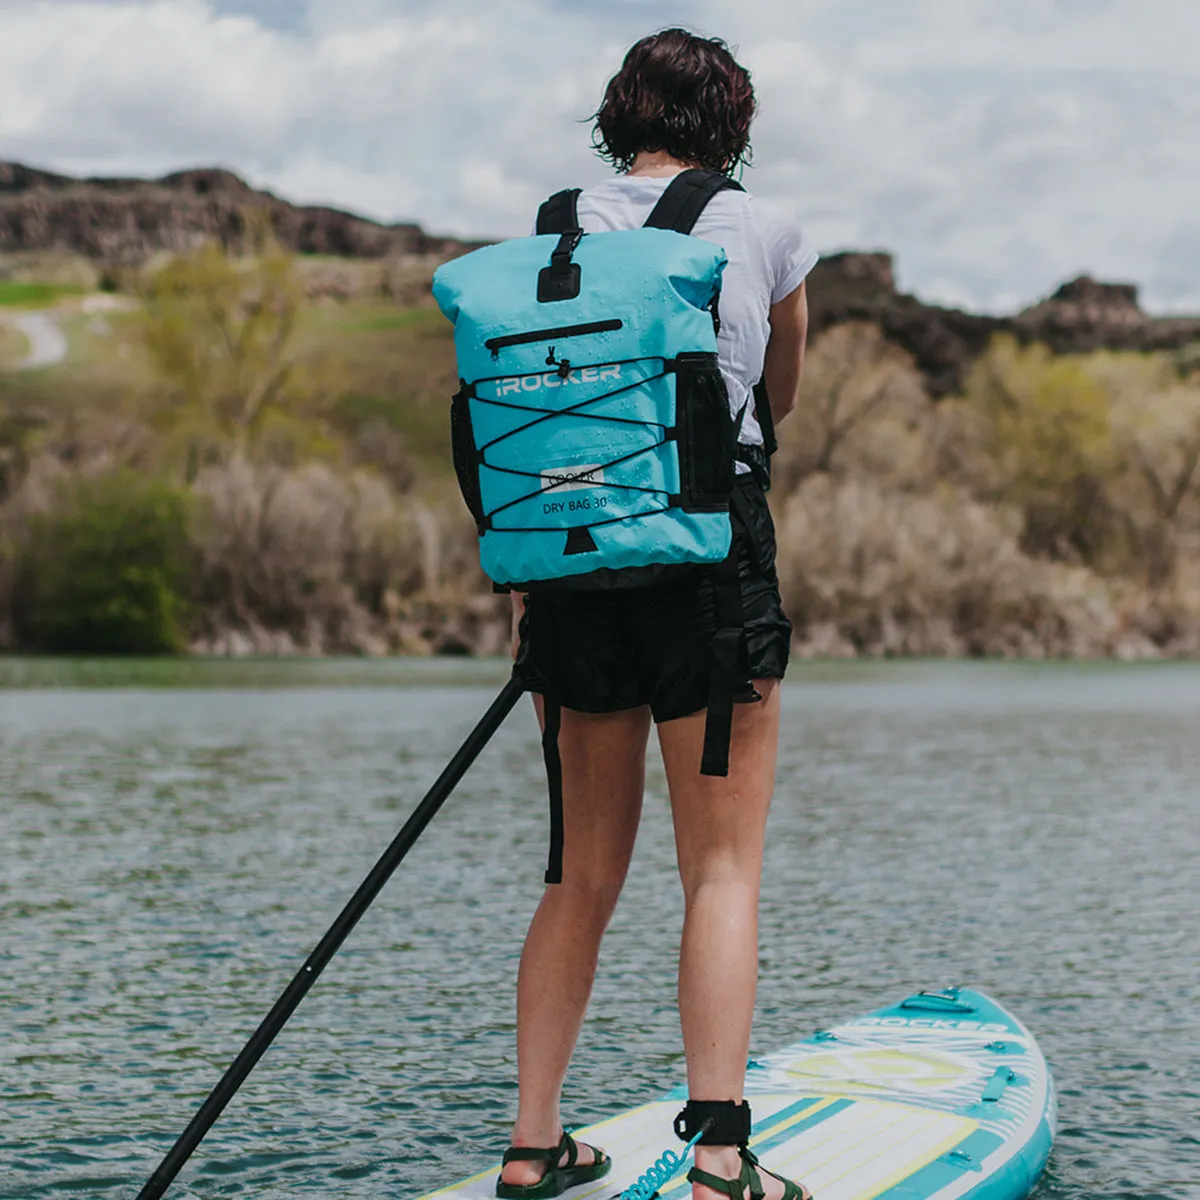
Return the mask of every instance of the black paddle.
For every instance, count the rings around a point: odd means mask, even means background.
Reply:
[[[136,1200],[159,1200],[289,1018],[401,862],[518,701],[525,688],[511,679],[489,708],[301,968],[140,1192]]]

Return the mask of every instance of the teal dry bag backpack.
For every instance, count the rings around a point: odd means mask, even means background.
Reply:
[[[730,516],[738,430],[717,361],[718,301],[726,255],[718,245],[689,235],[709,200],[721,190],[742,188],[720,172],[688,169],[671,181],[643,228],[585,235],[577,217],[578,189],[557,193],[539,209],[536,235],[484,248],[441,266],[434,276],[434,297],[454,326],[460,388],[451,410],[452,447],[459,484],[479,531],[482,567],[498,585],[521,590],[644,586],[680,569],[711,571],[717,612],[702,773],[726,776],[734,699],[757,697],[746,678],[741,603]],[[547,882],[561,881],[562,826],[561,765],[556,747],[561,707],[552,679],[544,696],[544,747],[551,794],[551,851]]]
[[[575,212],[578,190],[559,193],[541,207],[536,236],[490,246],[443,265],[434,276],[434,296],[453,324],[461,388],[452,403],[452,447],[460,486],[479,530],[482,567],[496,583],[525,590],[549,586],[627,586],[661,577],[661,567],[720,563],[730,551],[729,502],[734,480],[735,427],[717,360],[718,299],[726,257],[720,246],[688,235],[707,202],[718,190],[740,186],[719,172],[685,171],[671,183],[643,228],[584,235]]]

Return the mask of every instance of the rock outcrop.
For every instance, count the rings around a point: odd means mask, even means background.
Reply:
[[[846,253],[825,256],[811,274],[809,285],[811,331],[814,335],[829,327],[854,320],[879,325],[888,340],[910,353],[935,397],[957,391],[971,362],[986,348],[991,336],[1012,324],[1004,320],[928,305],[896,288],[892,255],[885,253]]]
[[[10,163],[0,163],[0,253],[31,251],[66,251],[111,263],[138,264],[159,251],[184,252],[211,238],[236,249],[250,237],[255,220],[266,218],[279,241],[296,252],[354,258],[380,258],[395,254],[448,256],[469,247],[465,242],[428,235],[416,224],[385,225],[330,207],[293,205],[266,191],[254,189],[234,173],[216,168],[181,171],[153,181],[124,178],[77,179]]]
[[[812,333],[849,321],[866,321],[880,326],[889,341],[910,353],[936,397],[959,391],[970,366],[995,334],[1008,332],[1025,342],[1041,342],[1057,354],[1082,353],[1103,349],[1137,351],[1181,351],[1200,343],[1200,317],[1155,318],[1141,310],[1135,285],[1102,283],[1085,276],[1063,285],[1051,297],[1012,318],[976,315],[928,304],[897,290],[891,254],[846,252],[822,258],[809,280]]]
[[[1084,353],[1103,349],[1141,351],[1178,350],[1200,341],[1200,318],[1179,317],[1157,318],[1147,315],[1140,307],[1137,287],[1131,284],[1101,283],[1086,275],[1061,286],[1051,297],[1020,314],[1013,323],[1024,339],[1042,341],[1057,353]]]
[[[215,168],[181,171],[153,181],[124,178],[77,179],[10,163],[0,163],[0,254],[27,251],[67,251],[107,263],[134,265],[161,251],[184,252],[213,237],[232,249],[242,248],[253,235],[254,224],[265,216],[279,241],[298,253],[354,259],[447,258],[480,244],[432,236],[414,224],[385,225],[329,207],[294,205],[248,184],[232,172]],[[912,355],[935,397],[959,391],[969,367],[996,333],[1008,332],[1027,342],[1040,341],[1059,354],[1104,349],[1141,351],[1182,350],[1200,344],[1200,318],[1154,318],[1141,311],[1136,287],[1081,278],[1064,285],[1048,299],[1013,317],[985,316],[928,304],[896,288],[892,255],[881,253],[839,253],[824,258],[812,273],[809,290],[813,333],[851,320],[878,324],[890,341]]]

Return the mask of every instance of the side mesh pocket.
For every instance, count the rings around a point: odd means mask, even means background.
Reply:
[[[735,432],[724,381],[718,366],[717,354],[708,353],[680,354],[676,360],[676,417],[682,486],[682,505],[686,511],[727,511],[735,476]]]
[[[479,476],[479,466],[480,458],[475,441],[470,412],[470,397],[464,388],[453,397],[451,405],[451,435],[453,462],[462,494],[467,506],[482,534],[484,525]]]

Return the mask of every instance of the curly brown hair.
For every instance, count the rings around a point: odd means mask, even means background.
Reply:
[[[602,104],[594,117],[593,143],[602,157],[624,172],[629,169],[640,151],[664,151],[682,162],[728,173],[751,159],[750,128],[757,106],[749,72],[736,61],[725,42],[717,38],[703,38],[677,27],[644,37],[629,50],[620,71],[609,81]]]

